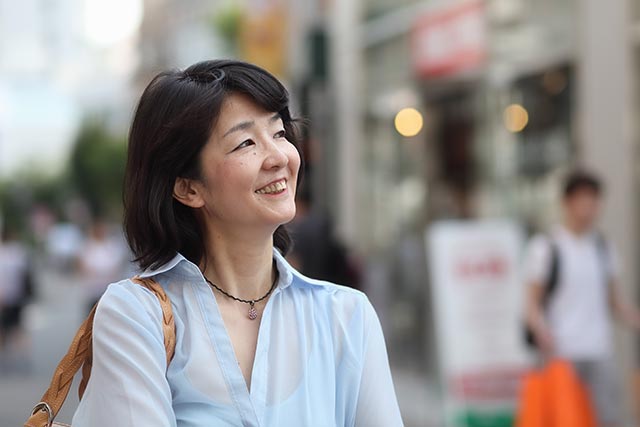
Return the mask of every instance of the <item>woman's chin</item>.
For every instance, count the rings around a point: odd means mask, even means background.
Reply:
[[[233,219],[239,220],[240,218],[245,217],[243,223],[263,229],[272,229],[274,230],[281,225],[291,222],[296,217],[296,207],[295,203],[282,203],[269,206],[258,206],[257,208],[250,217],[244,216],[248,213],[249,209],[243,212],[237,210],[235,216],[227,217],[230,222],[233,222]]]
[[[291,213],[286,215],[281,216],[281,217],[278,222],[278,225],[284,225],[293,221],[296,215],[295,210]]]
[[[290,222],[295,218],[296,213],[295,206],[294,208],[286,211],[274,212],[272,216],[268,219],[268,223],[272,226],[275,226],[276,228],[281,225],[284,225]]]

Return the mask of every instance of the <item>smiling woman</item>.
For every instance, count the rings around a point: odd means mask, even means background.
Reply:
[[[201,62],[185,70],[164,72],[153,79],[141,97],[130,131],[125,189],[125,227],[127,239],[143,272],[138,276],[158,283],[171,301],[176,334],[175,353],[168,363],[163,334],[163,312],[156,296],[130,279],[110,285],[97,307],[93,329],[93,365],[89,382],[73,420],[73,427],[135,426],[139,427],[252,426],[402,426],[388,363],[383,334],[376,313],[364,294],[350,288],[304,277],[284,259],[290,243],[284,225],[295,216],[295,196],[301,169],[295,121],[290,115],[287,90],[269,73],[248,63],[222,60]]]

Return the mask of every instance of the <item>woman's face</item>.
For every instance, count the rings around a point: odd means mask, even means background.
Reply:
[[[294,219],[296,184],[300,162],[299,152],[285,137],[283,122],[277,113],[264,110],[249,97],[241,94],[231,94],[224,100],[219,117],[208,142],[201,153],[202,180],[194,181],[194,189],[200,195],[199,206],[206,222],[226,226],[264,227],[268,226],[274,229]]]

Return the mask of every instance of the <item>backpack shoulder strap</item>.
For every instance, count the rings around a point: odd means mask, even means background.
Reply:
[[[610,246],[608,241],[603,232],[597,231],[595,234],[595,239],[599,257],[603,270],[605,277],[605,281],[607,285],[609,284],[614,275],[611,270],[612,270],[612,255]]]
[[[559,276],[561,259],[560,258],[560,251],[557,243],[553,237],[549,235],[548,239],[550,252],[550,257],[548,277],[543,291],[542,300],[542,305],[546,308],[549,304],[552,297],[557,291],[559,283]]]
[[[92,363],[92,329],[97,303],[78,330],[66,354],[56,368],[49,387],[39,402],[34,408],[31,415],[23,427],[47,427],[51,425],[66,399],[76,373],[82,365],[83,371],[83,377],[79,389],[79,396],[82,397],[89,379]],[[133,282],[145,287],[155,294],[159,301],[163,315],[163,330],[166,355],[168,365],[174,355],[176,339],[174,318],[170,301],[160,284],[150,278],[133,277]]]

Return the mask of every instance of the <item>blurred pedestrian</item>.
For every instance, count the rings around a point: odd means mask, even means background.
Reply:
[[[289,111],[287,90],[271,74],[253,65],[236,61],[204,61],[181,71],[165,71],[154,78],[141,96],[130,131],[124,200],[126,237],[142,270],[141,277],[153,279],[163,287],[171,302],[176,333],[175,353],[170,363],[166,362],[161,309],[157,297],[129,279],[110,285],[98,304],[93,325],[93,363],[91,377],[72,422],[73,427],[134,426],[138,427],[243,425],[250,426],[402,426],[392,381],[382,330],[375,311],[365,295],[353,289],[307,278],[296,271],[284,258],[291,243],[284,226],[295,216],[295,196],[301,162],[294,120]]]
[[[98,217],[90,227],[89,232],[78,258],[80,275],[86,292],[87,308],[87,313],[91,311],[106,289],[108,284],[117,280],[123,276],[127,262],[127,252],[120,240],[109,234],[108,224]]]
[[[71,222],[58,222],[51,227],[47,234],[45,247],[48,259],[52,267],[62,273],[67,274],[74,272],[77,258],[81,252],[83,239],[82,231],[79,226]]]
[[[312,208],[310,192],[303,188],[296,200],[296,216],[290,227],[293,244],[287,259],[294,267],[307,276],[349,286],[359,290],[360,275],[355,263],[344,244],[335,235],[333,224],[330,215]]]
[[[534,340],[545,361],[557,356],[572,362],[576,371],[588,389],[601,427],[621,426],[620,387],[616,377],[613,355],[611,316],[616,316],[640,332],[640,311],[626,302],[619,289],[620,271],[616,252],[611,242],[595,228],[602,202],[603,186],[595,175],[582,171],[575,171],[567,177],[564,187],[562,202],[564,221],[553,229],[548,235],[538,235],[530,242],[526,264],[526,272],[528,284],[527,323],[533,333]]]
[[[2,368],[7,369],[22,367],[27,359],[24,357],[28,350],[22,327],[22,319],[23,309],[33,294],[33,280],[30,268],[29,255],[26,245],[19,240],[17,232],[11,225],[6,225],[1,233],[0,249],[0,349]]]

